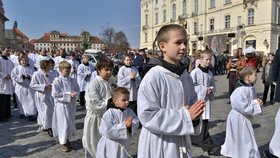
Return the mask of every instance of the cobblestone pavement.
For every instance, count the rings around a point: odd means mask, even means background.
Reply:
[[[15,158],[19,157],[38,158],[50,157],[57,158],[65,157],[70,158],[78,158],[84,157],[84,151],[81,140],[83,132],[83,119],[85,115],[85,109],[77,105],[76,125],[77,129],[77,135],[72,141],[73,149],[71,152],[67,153],[62,152],[59,144],[56,138],[52,138],[45,134],[36,132],[38,128],[35,122],[31,122],[26,119],[19,118],[19,115],[16,109],[13,109],[13,117],[7,122],[0,122],[0,158],[7,158],[11,157]],[[216,144],[222,144],[225,137],[225,133],[226,119],[228,114],[231,109],[230,104],[226,104],[229,101],[227,93],[228,89],[228,80],[226,80],[225,75],[220,76],[215,76],[217,89],[216,96],[216,100],[213,102],[212,111],[210,122],[210,133],[213,139]],[[279,107],[278,103],[272,105],[268,105],[263,108],[263,115],[257,117],[252,121],[257,142],[261,150],[267,149],[270,140],[274,131],[274,119]],[[130,140],[131,145],[129,151],[132,156],[136,158],[138,137],[141,130],[138,130],[136,136]],[[215,156],[210,156],[199,147],[193,147],[193,157],[202,158],[214,157]],[[260,79],[261,74],[259,72],[256,87],[259,98],[262,98],[263,86]]]

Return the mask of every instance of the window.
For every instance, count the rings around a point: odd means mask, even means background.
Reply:
[[[277,19],[276,23],[279,24],[280,24],[280,7],[277,7]]]
[[[226,15],[225,18],[225,29],[230,29],[230,15]]]
[[[148,40],[147,37],[148,39],[148,34],[146,32],[145,34],[145,42],[146,44]]]
[[[166,22],[166,10],[163,10],[163,22]]]
[[[227,4],[231,3],[231,0],[227,0],[223,1],[226,3],[223,4]]]
[[[146,9],[148,9],[148,3],[145,4]]]
[[[176,6],[177,5],[173,4],[172,11],[172,17],[174,21],[176,18]]]
[[[198,11],[198,0],[194,0],[194,13],[196,13],[197,15]]]
[[[213,32],[215,28],[214,27],[215,20],[214,19],[210,19],[210,31]]]
[[[155,13],[155,24],[158,24],[158,13]]]
[[[248,25],[253,25],[254,23],[254,9],[249,9],[248,12]]]
[[[158,0],[155,0],[155,4],[157,5],[158,4]]]
[[[182,5],[183,9],[183,15],[186,15],[187,10],[186,5],[186,0],[183,0],[183,7]]]
[[[215,0],[210,0],[210,8],[215,8]]]
[[[200,34],[198,32],[198,22],[194,22],[194,28],[193,26],[194,32],[195,36],[196,35]]]
[[[145,25],[148,26],[148,14],[146,14],[145,17]]]

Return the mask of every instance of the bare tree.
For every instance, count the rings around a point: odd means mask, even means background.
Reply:
[[[119,52],[123,51],[127,51],[129,48],[129,44],[126,37],[125,33],[121,31],[117,32],[116,33],[115,29],[108,24],[105,26],[101,28],[103,29],[102,32],[100,34],[102,37],[102,39],[105,43],[105,48],[108,53]]]

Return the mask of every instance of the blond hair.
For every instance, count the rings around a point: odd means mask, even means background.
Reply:
[[[245,77],[251,75],[252,75],[256,72],[256,68],[251,66],[247,66],[243,68],[239,73],[239,77],[241,80],[245,80]]]
[[[61,71],[63,69],[71,69],[71,64],[70,63],[66,61],[63,61],[59,63],[59,71]]]

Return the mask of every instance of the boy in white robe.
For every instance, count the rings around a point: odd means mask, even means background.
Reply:
[[[14,66],[13,62],[8,58],[10,50],[10,48],[6,47],[2,52],[2,54],[0,58],[0,98],[1,102],[0,109],[0,122],[3,121],[8,121],[8,117],[9,119],[11,116],[11,96],[13,93],[13,83],[10,74]]]
[[[89,57],[86,55],[82,55],[82,64],[79,65],[77,71],[77,81],[79,85],[80,89],[79,99],[80,103],[81,106],[84,107],[86,103],[85,100],[85,90],[87,86],[90,82],[92,72],[96,71],[95,70],[92,64],[89,63]]]
[[[209,155],[213,155],[218,156],[220,155],[220,147],[215,145],[212,140],[209,133],[209,123],[211,108],[211,103],[214,99],[214,94],[216,90],[215,81],[212,73],[209,69],[209,65],[211,64],[211,59],[212,55],[210,51],[209,50],[205,50],[200,53],[200,64],[197,68],[193,69],[191,73],[190,74],[193,80],[193,82],[195,86],[195,90],[198,96],[198,99],[202,99],[205,100],[206,104],[204,111],[202,115],[202,129],[200,134],[196,136],[192,136],[191,138],[192,140],[192,144],[199,146],[205,151],[207,151]]]
[[[84,128],[82,142],[83,142],[83,146],[85,149],[85,157],[95,157],[98,142],[101,136],[100,135],[98,130],[99,124],[100,126],[101,119],[106,110],[108,99],[111,98],[111,86],[112,82],[110,79],[112,74],[113,68],[113,64],[111,60],[107,58],[105,58],[97,62],[96,68],[99,74],[96,78],[96,79],[91,81],[87,87],[86,90],[85,94],[86,104],[86,114],[84,122]]]
[[[118,74],[118,86],[127,88],[128,89],[130,93],[130,97],[129,99],[130,103],[129,105],[132,110],[137,114],[137,96],[138,90],[141,80],[138,70],[136,67],[130,66],[132,65],[132,61],[130,56],[129,55],[125,55],[124,58],[124,65],[119,69]]]
[[[37,55],[36,60],[36,62],[34,66],[37,68],[38,71],[40,68],[40,62],[44,60],[46,60],[53,59],[51,57],[47,55],[47,50],[41,50],[40,53],[40,55]]]
[[[255,137],[251,121],[252,117],[262,113],[262,109],[263,104],[262,100],[258,98],[254,87],[253,86],[257,79],[256,74],[256,69],[253,67],[245,67],[239,72],[240,79],[237,83],[237,88],[233,92],[230,98],[232,109],[229,114],[227,120],[226,132],[226,136],[224,144],[222,145],[221,154],[227,157],[238,158],[260,158],[259,150],[255,140]]]
[[[31,78],[33,74],[35,71],[34,67],[29,65],[27,55],[23,56],[19,56],[19,61],[20,65],[17,66],[12,70],[11,75],[12,78],[15,83],[15,91],[19,114],[22,116],[20,117],[27,116],[31,121],[35,121],[37,113],[37,111],[34,99],[35,92],[30,86]]]
[[[71,144],[69,140],[75,135],[76,131],[75,121],[76,105],[76,97],[78,96],[79,88],[77,81],[69,76],[71,68],[71,64],[66,61],[63,61],[59,63],[59,68],[61,75],[54,80],[52,88],[52,95],[54,99],[55,104],[52,123],[53,136],[55,137],[58,136],[59,142],[61,144],[63,153],[64,152],[69,152],[71,148]]]
[[[135,114],[132,109],[128,108],[129,104],[129,92],[126,88],[122,87],[118,87],[113,89],[112,95],[112,99],[108,100],[107,110],[104,114],[102,118],[101,123],[99,127],[99,131],[102,136],[98,143],[96,157],[101,158],[127,158],[132,157],[128,154],[129,142],[129,138],[135,134],[135,132],[139,125],[139,120]]]
[[[205,104],[205,101],[201,100],[197,101],[197,95],[194,89],[194,85],[191,77],[188,73],[185,66],[180,63],[187,50],[186,44],[188,43],[186,30],[182,26],[175,24],[162,26],[158,33],[155,42],[163,55],[163,58],[158,58],[158,65],[150,65],[155,67],[152,67],[141,81],[138,93],[138,105],[137,110],[139,119],[142,125],[138,146],[138,158],[192,158],[191,145],[191,139],[189,135],[200,134],[201,124],[200,116],[202,115]]]
[[[77,69],[80,64],[79,61],[78,62],[75,58],[75,53],[74,52],[70,52],[70,59],[68,61],[71,65],[71,69],[70,76],[75,79],[77,80]]]
[[[37,71],[33,74],[30,85],[36,92],[35,93],[35,105],[36,103],[38,113],[37,122],[39,126],[39,130],[37,131],[41,131],[48,132],[49,136],[53,137],[52,130],[52,122],[54,107],[54,101],[52,95],[51,97],[52,85],[53,81],[56,76],[54,76],[54,74],[50,72],[51,68],[51,64],[49,60],[44,60],[40,62],[40,70]]]

